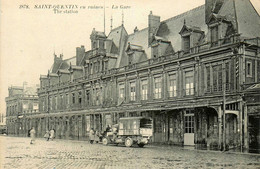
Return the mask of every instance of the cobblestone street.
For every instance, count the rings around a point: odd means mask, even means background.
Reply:
[[[147,146],[143,148],[131,147],[133,148],[127,148],[123,146],[104,146],[101,144],[90,144],[86,141],[64,140],[45,141],[44,139],[37,139],[35,144],[30,145],[30,138],[6,137],[0,135],[1,154],[4,154],[1,158],[1,168],[7,169],[20,168],[28,169],[31,168],[53,169],[74,168],[102,168],[106,169],[111,168],[161,168],[260,168],[260,155],[237,154],[207,151],[200,151],[184,149],[182,147],[168,146]]]

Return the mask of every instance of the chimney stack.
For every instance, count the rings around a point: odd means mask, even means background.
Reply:
[[[148,16],[148,34],[149,32],[148,39],[148,43],[149,47],[151,44],[152,38],[155,34],[156,36],[156,33],[160,25],[160,16],[157,16],[153,15],[152,11],[150,11],[150,14]]]
[[[79,65],[82,60],[82,58],[84,57],[85,49],[85,48],[82,44],[81,47],[77,47],[76,50],[76,65],[79,66],[81,65]]]

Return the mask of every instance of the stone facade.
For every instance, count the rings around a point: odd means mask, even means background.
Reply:
[[[91,50],[86,51],[83,45],[76,49],[76,56],[68,59],[63,59],[62,55],[58,58],[54,53],[54,63],[47,75],[41,75],[40,80],[41,84],[38,91],[39,101],[39,114],[28,116],[25,125],[32,124],[36,127],[39,138],[43,136],[46,129],[55,128],[57,138],[76,139],[85,139],[91,129],[103,131],[107,125],[115,124],[120,117],[147,116],[154,119],[153,142],[192,146],[216,149],[241,147],[248,148],[249,144],[247,132],[248,116],[245,111],[247,106],[244,96],[246,83],[248,86],[259,83],[260,61],[259,34],[260,18],[249,1],[223,1],[205,0],[207,4],[161,22],[159,17],[150,13],[148,17],[148,28],[141,30],[135,29],[134,33],[128,35],[123,25],[110,31],[108,36],[94,29],[90,37],[91,43]],[[259,109],[255,111],[259,117]],[[259,106],[259,102],[255,103]]]
[[[13,86],[9,87],[9,93],[8,98],[7,96],[5,100],[6,102],[6,116],[7,134],[12,135],[22,136],[26,136],[33,125],[29,120],[31,115],[38,113],[38,97],[36,92],[36,88],[37,86],[32,87],[28,87],[25,82],[22,87],[18,86]]]

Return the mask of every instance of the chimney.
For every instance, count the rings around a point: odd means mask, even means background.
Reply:
[[[148,44],[150,47],[152,39],[152,38],[156,33],[160,25],[160,16],[157,16],[153,15],[152,11],[150,11],[150,14],[148,16],[148,34],[149,32],[148,37]]]
[[[76,50],[76,65],[79,66],[81,65],[79,65],[82,60],[82,58],[84,57],[85,49],[85,48],[82,44],[81,47],[77,47]]]
[[[208,23],[209,21],[209,16],[213,13],[219,14],[218,13],[222,6],[225,0],[205,0],[205,22]]]

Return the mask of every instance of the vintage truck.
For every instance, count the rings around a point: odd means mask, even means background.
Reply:
[[[140,147],[142,147],[148,143],[152,136],[153,132],[153,122],[151,118],[143,117],[124,117],[126,118],[121,118],[119,119],[119,123],[115,125],[113,125],[112,130],[111,132],[107,132],[105,136],[103,137],[102,141],[104,145],[113,144],[125,144],[126,147],[130,147],[134,144],[136,144]]]

